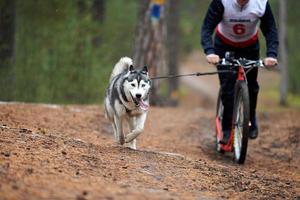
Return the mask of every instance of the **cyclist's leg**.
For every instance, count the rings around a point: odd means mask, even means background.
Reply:
[[[230,73],[220,73],[219,76],[219,78],[221,86],[222,94],[221,96],[222,102],[224,106],[224,110],[222,124],[222,129],[225,130],[231,130],[232,124],[233,105],[234,99],[234,85],[236,80],[235,79],[234,75]],[[220,68],[218,68],[218,70],[223,70]]]
[[[219,77],[220,85],[222,93],[221,97],[224,108],[222,123],[222,127],[224,134],[225,137],[228,137],[228,138],[225,139],[229,139],[230,129],[231,131],[232,123],[233,106],[234,96],[234,86],[236,79],[235,75],[231,73],[219,73]],[[216,36],[215,39],[215,48],[216,54],[220,56],[220,58],[224,58],[226,52],[229,51],[234,51],[234,49],[225,44]],[[228,69],[228,67],[218,67],[218,70]]]
[[[257,68],[253,68],[247,75],[248,85],[250,101],[250,120],[251,122],[255,121],[256,112],[257,100],[258,95],[259,91],[259,85],[257,79],[258,70]]]
[[[219,73],[219,78],[221,86],[221,99],[224,107],[223,114],[222,123],[223,137],[220,142],[222,144],[227,144],[230,138],[230,135],[232,124],[233,107],[234,103],[234,90],[235,78],[232,73]],[[223,69],[219,67],[218,70],[223,70]]]
[[[249,94],[250,102],[250,120],[251,124],[249,134],[249,138],[253,139],[257,138],[258,134],[258,127],[256,117],[256,111],[257,99],[259,90],[259,86],[257,81],[257,77],[258,69],[256,68],[252,69],[247,75],[248,85]]]

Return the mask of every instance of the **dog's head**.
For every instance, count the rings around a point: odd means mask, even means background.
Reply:
[[[140,70],[136,69],[131,65],[128,70],[128,75],[125,81],[124,82],[124,88],[130,95],[130,97],[137,107],[139,106],[141,108],[145,110],[147,110],[149,106],[148,103],[149,93],[151,86],[151,79],[149,78],[147,66],[143,67],[144,68]]]

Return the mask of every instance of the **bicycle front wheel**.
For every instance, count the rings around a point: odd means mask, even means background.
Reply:
[[[233,134],[234,132],[233,142],[235,161],[240,164],[244,164],[246,156],[247,152],[248,138],[249,127],[250,111],[249,94],[247,85],[245,81],[237,81],[235,87],[234,109],[233,112]]]

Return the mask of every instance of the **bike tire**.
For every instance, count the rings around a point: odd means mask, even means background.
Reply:
[[[250,107],[249,96],[248,87],[245,81],[237,81],[235,85],[235,95],[234,99],[233,118],[233,141],[234,153],[235,161],[239,164],[244,164],[246,158],[248,142],[249,125],[250,115]]]
[[[220,88],[218,95],[217,103],[216,114],[216,119],[217,117],[220,121],[220,123],[222,122],[222,118],[224,109],[224,107],[222,103],[221,96],[221,90]],[[216,126],[216,131],[215,140],[216,148],[217,152],[222,153],[222,154],[226,152],[221,148],[221,144],[219,144],[217,133],[218,131]]]

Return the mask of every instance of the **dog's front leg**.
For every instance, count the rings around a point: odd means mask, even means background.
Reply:
[[[129,125],[130,131],[130,133],[135,129],[136,125],[136,117],[130,117],[128,118],[127,119]],[[136,149],[136,139],[133,139],[131,142],[127,143],[125,143],[125,146],[132,149]]]
[[[145,113],[141,115],[137,117],[136,116],[136,121],[134,130],[132,130],[127,136],[126,134],[125,141],[127,143],[128,143],[132,141],[142,133],[144,129],[144,124],[146,120],[146,115],[147,117],[146,113]]]
[[[116,134],[118,142],[122,145],[126,142],[125,141],[123,131],[123,118],[120,118],[116,116],[114,116],[114,120],[116,131],[117,134]]]

